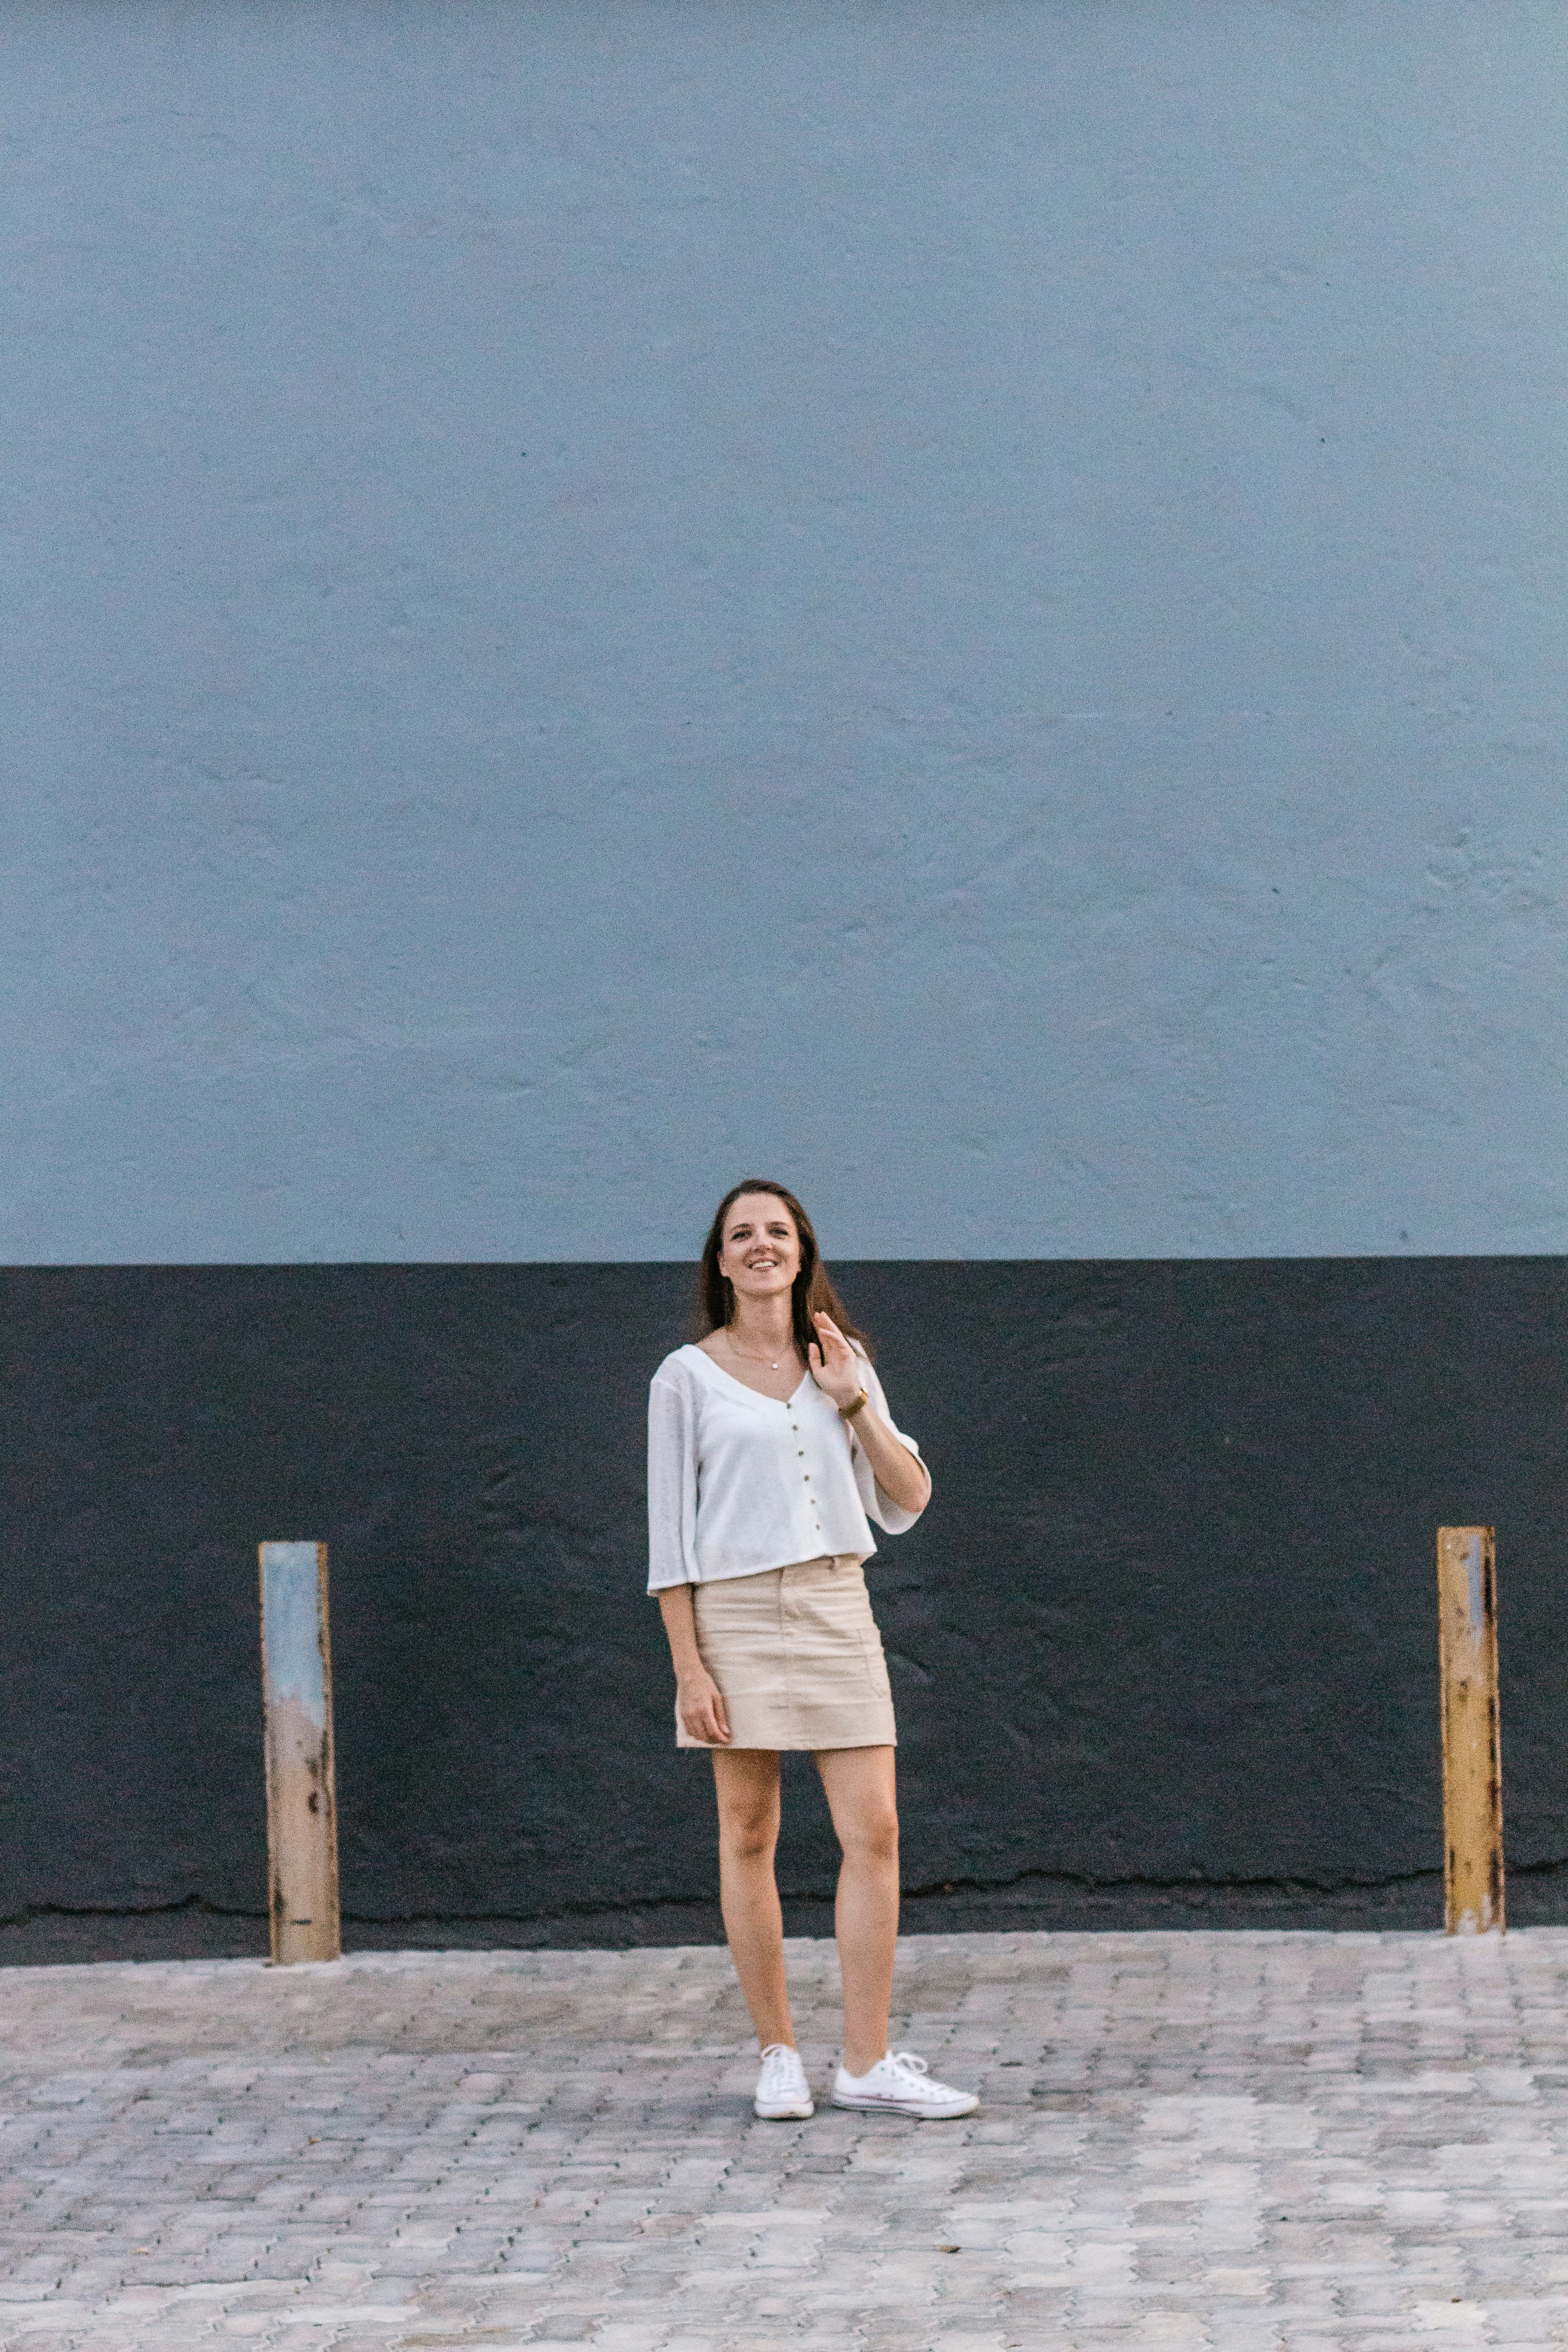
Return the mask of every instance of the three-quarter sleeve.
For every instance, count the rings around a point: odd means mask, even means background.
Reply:
[[[689,1382],[661,1370],[652,1381],[649,1392],[647,1481],[649,1543],[648,1593],[701,1579],[695,1554],[698,1485],[694,1402]]]
[[[905,1532],[916,1524],[921,1513],[900,1507],[878,1486],[870,1465],[860,1444],[854,1442],[851,1424],[851,1456],[858,1492],[867,1516],[890,1536]],[[917,1459],[921,1459],[916,1441],[897,1428],[889,1411],[885,1393],[870,1360],[858,1346],[855,1352],[861,1357],[861,1378],[872,1405],[893,1429],[895,1434]]]

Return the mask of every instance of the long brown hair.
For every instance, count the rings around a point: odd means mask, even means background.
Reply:
[[[696,1339],[727,1328],[734,1317],[734,1289],[719,1266],[727,1214],[738,1197],[756,1193],[775,1196],[785,1205],[794,1222],[800,1247],[800,1266],[792,1286],[793,1337],[803,1360],[810,1364],[808,1349],[817,1336],[810,1318],[817,1312],[826,1313],[847,1338],[858,1339],[870,1357],[870,1342],[844,1308],[823,1262],[813,1226],[798,1199],[784,1186],[770,1180],[748,1179],[733,1186],[721,1201],[711,1223],[700,1264]]]

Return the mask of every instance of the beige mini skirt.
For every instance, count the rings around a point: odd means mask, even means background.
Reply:
[[[692,1588],[699,1653],[725,1700],[733,1748],[811,1751],[896,1744],[895,1718],[886,1663],[859,1559],[847,1555],[824,1557]],[[688,1748],[708,1746],[686,1734],[677,1708],[677,1745]]]

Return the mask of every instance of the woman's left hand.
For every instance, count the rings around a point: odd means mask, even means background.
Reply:
[[[865,1386],[862,1361],[827,1314],[818,1312],[812,1318],[817,1336],[808,1347],[808,1365],[815,1381],[839,1408],[852,1405]]]
[[[916,1515],[924,1509],[931,1492],[930,1476],[921,1462],[868,1401],[847,1427],[852,1451],[859,1449],[868,1460],[879,1489],[901,1509]],[[816,1312],[812,1318],[818,1339],[808,1346],[808,1365],[816,1383],[839,1409],[853,1405],[863,1391],[869,1391],[866,1363],[826,1314]]]

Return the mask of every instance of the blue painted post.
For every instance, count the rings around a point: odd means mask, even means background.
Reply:
[[[336,1959],[341,1952],[326,1545],[310,1542],[262,1542],[259,1547],[272,1963]]]

